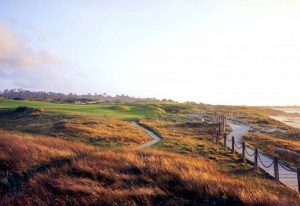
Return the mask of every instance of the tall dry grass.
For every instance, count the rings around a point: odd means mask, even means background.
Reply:
[[[250,141],[252,142],[250,143],[254,143],[259,146],[263,146],[267,149],[269,150],[273,150],[275,146],[276,147],[283,148],[298,152],[300,152],[300,140],[291,139],[287,139],[283,138],[275,137],[269,134],[258,132],[248,132],[248,133],[244,139]]]
[[[149,136],[143,131],[138,128],[129,122],[116,119],[109,118],[93,117],[73,117],[73,118],[60,121],[53,124],[50,134],[54,136],[60,137],[64,137],[73,140],[80,139],[84,141],[94,139],[100,138],[102,140],[104,139],[108,142],[112,142],[119,145],[117,146],[128,145],[126,146],[132,145],[132,146],[144,143],[150,140]]]
[[[294,205],[299,205],[300,200],[299,195],[283,186],[270,180],[258,180],[251,178],[234,178],[225,172],[219,171],[215,164],[200,157],[192,157],[171,153],[161,151],[149,150],[144,151],[140,150],[130,151],[126,150],[111,152],[102,152],[77,161],[58,169],[52,169],[45,174],[36,174],[30,180],[29,188],[22,194],[18,196],[6,195],[3,202],[4,205]]]
[[[31,135],[0,130],[0,172],[12,172],[23,171],[35,166],[55,160],[64,157],[68,157],[83,153],[88,153],[96,149],[92,147],[81,143],[69,142],[64,140],[38,135]]]
[[[7,130],[19,131],[19,132],[49,136],[53,136],[59,138],[77,142],[82,142],[98,146],[104,148],[111,148],[124,146],[125,147],[137,146],[150,140],[149,136],[144,132],[130,123],[130,122],[117,119],[101,117],[83,116],[67,115],[43,112],[25,113],[20,113],[11,112],[10,114],[0,115],[0,128]]]
[[[278,157],[282,160],[287,162],[295,166],[299,167],[300,165],[300,159],[298,155],[296,155],[286,152],[279,152],[275,150],[275,147],[286,149],[299,153],[300,153],[300,140],[275,137],[270,134],[269,134],[258,132],[251,131],[246,134],[246,135],[243,139],[249,144],[253,146],[257,147],[261,150]]]

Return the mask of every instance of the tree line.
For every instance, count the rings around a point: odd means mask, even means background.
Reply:
[[[33,91],[21,89],[7,89],[3,91],[0,91],[0,95],[4,97],[16,99],[53,99],[59,100],[59,99],[67,101],[68,100],[72,101],[73,100],[77,100],[85,102],[90,101],[100,100],[107,101],[124,101],[128,102],[141,101],[168,101],[173,102],[173,100],[169,99],[164,99],[160,100],[156,98],[144,98],[134,97],[122,94],[120,95],[113,96],[106,93],[97,94],[97,93],[92,94],[90,93],[86,94],[82,94],[70,93],[68,94],[53,92],[37,91]]]

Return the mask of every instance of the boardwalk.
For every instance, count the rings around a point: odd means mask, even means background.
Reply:
[[[230,121],[227,123],[232,127],[233,131],[228,135],[227,140],[227,146],[232,147],[231,141],[231,137],[234,136],[236,143],[236,145],[240,148],[236,148],[236,152],[237,151],[242,154],[242,148],[241,150],[242,145],[240,142],[241,137],[248,131],[251,129],[249,126],[241,125],[236,124]],[[279,164],[279,180],[284,184],[297,191],[298,189],[297,177],[297,173],[293,171],[287,171],[291,169],[290,168],[283,165]],[[273,160],[271,157],[261,153],[259,153],[260,160],[258,160],[258,166],[274,177],[274,164],[272,165]],[[246,151],[245,157],[252,162],[254,162],[254,151],[252,148],[246,147]]]

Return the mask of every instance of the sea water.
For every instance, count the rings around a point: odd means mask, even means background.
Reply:
[[[281,114],[283,115],[275,116],[271,116],[272,118],[277,120],[294,127],[299,128],[300,128],[300,114],[300,108],[273,108],[271,109],[282,111],[286,113],[287,113],[287,115]],[[288,113],[294,113],[299,114],[299,115],[295,116],[289,116]]]

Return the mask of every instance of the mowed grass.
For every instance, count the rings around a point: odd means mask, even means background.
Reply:
[[[35,108],[42,108],[47,112],[62,113],[72,115],[80,115],[99,116],[110,117],[122,119],[138,119],[146,117],[152,117],[156,115],[165,112],[158,107],[156,107],[151,104],[144,103],[128,104],[89,104],[85,105],[75,104],[62,104],[45,102],[37,101],[21,100],[17,100],[2,98],[4,99],[0,99],[0,109],[14,109],[20,106],[25,106]]]
[[[52,168],[46,173],[34,174],[31,178],[27,189],[22,191],[16,196],[12,194],[8,194],[2,197],[2,201],[7,205],[266,205],[298,205],[300,200],[298,194],[287,189],[281,184],[276,184],[269,180],[260,180],[246,177],[242,178],[233,178],[225,172],[218,169],[215,164],[202,157],[193,157],[172,153],[150,149],[146,150],[122,150],[111,152],[100,152],[72,162],[60,168]]]

